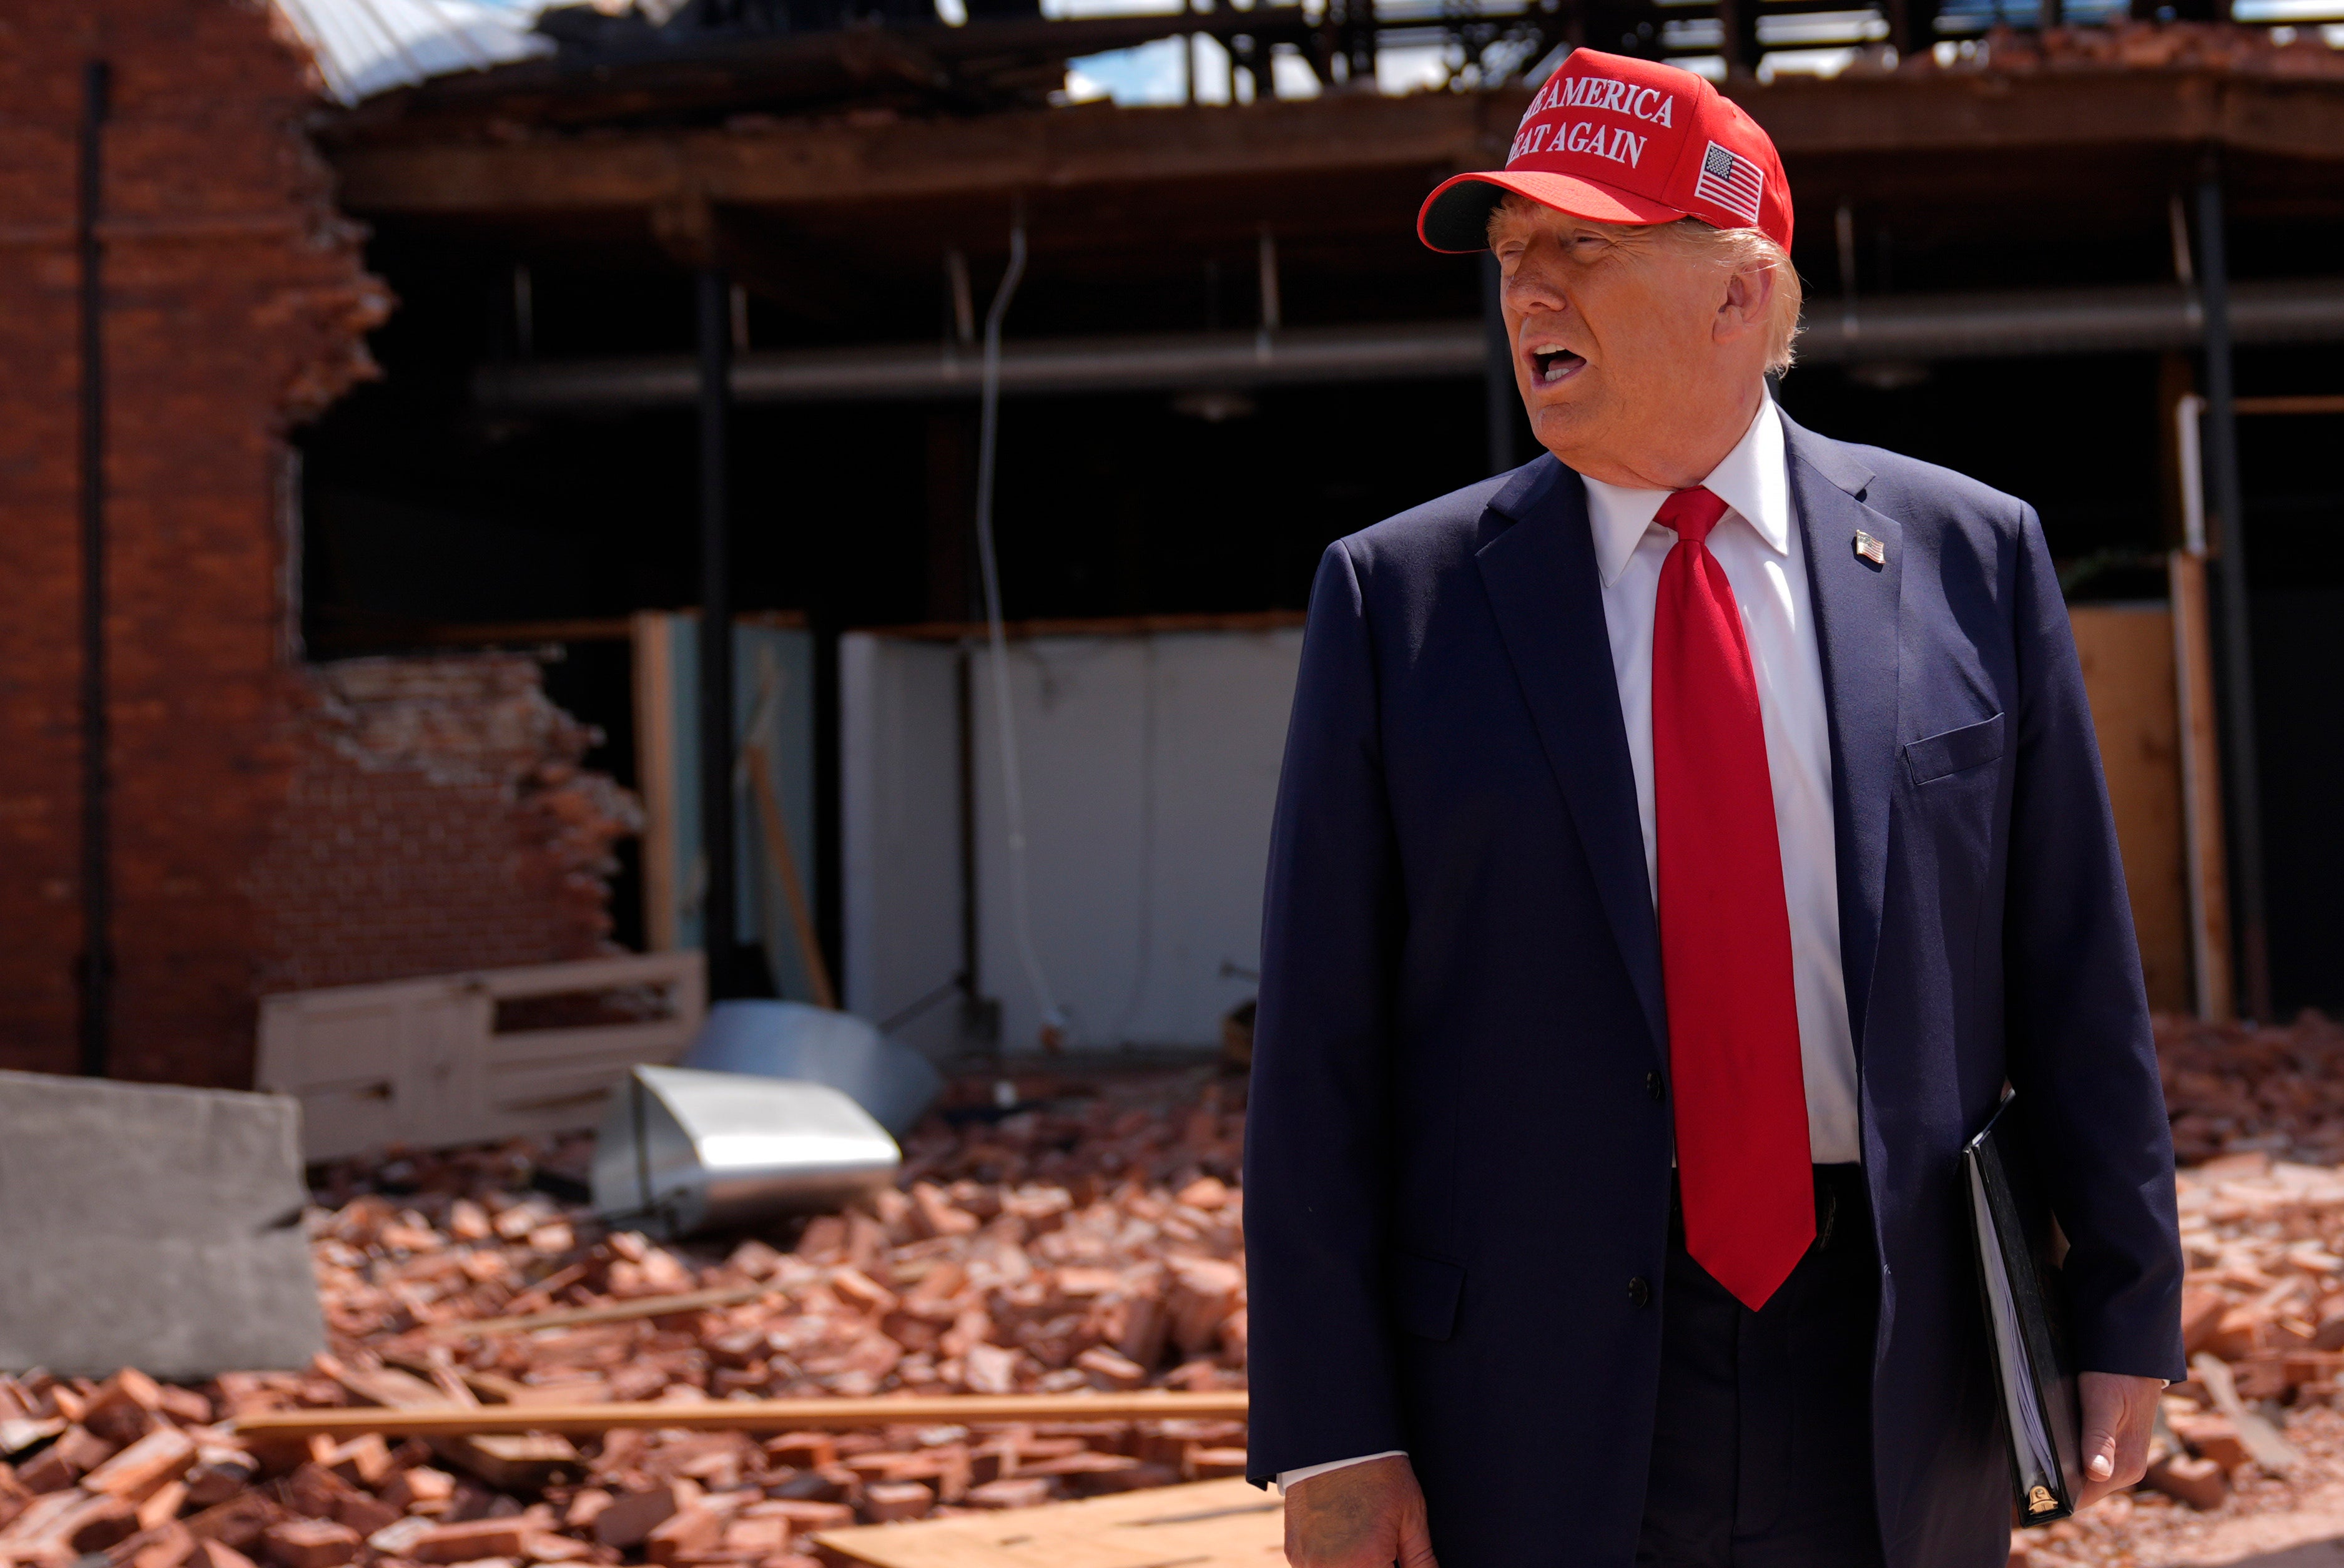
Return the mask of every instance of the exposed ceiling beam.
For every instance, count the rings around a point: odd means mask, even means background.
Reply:
[[[1001,366],[1005,396],[1132,392],[1480,376],[1488,351],[1481,324],[1475,320],[1289,330],[1267,337],[1251,332],[1032,340],[1005,344]],[[1804,363],[1854,363],[2188,348],[2200,341],[2203,322],[2192,296],[2177,286],[1880,297],[1848,306],[1821,301],[1811,307],[1799,350]],[[942,345],[883,345],[864,347],[746,353],[733,361],[734,395],[743,401],[823,402],[943,399],[975,396],[980,379],[977,356]],[[517,362],[484,367],[475,378],[475,397],[494,413],[571,414],[688,405],[697,394],[696,362],[679,356],[598,360]],[[2344,278],[2238,284],[2231,307],[2239,342],[2344,340]]]
[[[1250,105],[1110,110],[1050,110],[886,123],[779,122],[737,129],[663,130],[500,141],[349,142],[332,149],[346,208],[360,216],[527,218],[533,215],[651,208],[682,200],[773,208],[1076,191],[1174,182],[1267,182],[1377,170],[1446,171],[1500,159],[1525,100],[1513,93],[1347,95]],[[2000,76],[1948,72],[1933,76],[1782,83],[1737,92],[1789,158],[2071,151],[2126,146],[2182,154],[2206,147],[2330,163],[2344,159],[2344,83],[2284,81],[2178,72]]]
[[[1518,95],[1424,95],[1413,97],[1343,96],[1229,107],[1028,111],[968,118],[858,125],[834,122],[494,143],[352,146],[334,150],[345,209],[362,216],[515,216],[571,210],[644,208],[694,196],[717,205],[774,206],[975,196],[1177,180],[1219,180],[1393,167],[1446,168],[1503,146],[1522,105]]]

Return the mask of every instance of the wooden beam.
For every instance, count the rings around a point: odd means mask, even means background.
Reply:
[[[996,1424],[1053,1421],[1113,1421],[1246,1418],[1248,1400],[1245,1391],[790,1399],[557,1405],[308,1410],[264,1412],[237,1418],[233,1430],[246,1437],[353,1436],[371,1432],[389,1436],[444,1437],[529,1432],[593,1433],[623,1429],[773,1432],[897,1425]]]
[[[2147,72],[2112,70],[2013,75],[1949,71],[1925,77],[1780,78],[1769,86],[1729,87],[1728,92],[1764,126],[1786,159],[1842,154],[1886,156],[1934,151],[1951,153],[2167,146],[2183,150],[2212,146],[2254,155],[2307,158],[2332,164],[2344,156],[2344,90],[2333,82],[2300,83],[2226,75],[2216,72]]]
[[[1443,172],[1500,161],[1526,95],[1510,90],[1478,95],[1348,95],[1236,106],[1015,112],[970,118],[857,125],[840,121],[494,142],[350,143],[333,149],[345,207],[358,216],[528,218],[558,213],[672,209],[678,204],[784,209],[944,199],[1009,199],[1189,181],[1272,183],[1374,171]],[[1735,85],[1733,95],[1771,133],[1786,158],[2138,146],[2203,147],[2335,162],[2344,154],[2344,92],[2329,82],[2278,82],[2201,73],[2066,72],[2030,76],[1948,72],[1933,76]]]
[[[1261,1568],[1282,1560],[1282,1502],[1277,1493],[1255,1489],[1243,1479],[1231,1478],[1115,1494],[1081,1501],[904,1523],[847,1527],[822,1532],[812,1539],[826,1560],[878,1568],[1028,1568],[1045,1563],[1055,1568],[1130,1568],[1134,1564],[1179,1565],[1183,1568]]]
[[[2280,395],[2238,397],[2234,405],[2238,415],[2329,415],[2344,414],[2344,395]]]
[[[363,215],[514,216],[581,209],[649,209],[697,197],[717,206],[782,206],[1039,193],[1169,180],[1222,181],[1349,169],[1450,169],[1501,157],[1524,95],[1345,95],[1244,106],[1026,112],[935,122],[795,124],[758,130],[664,132],[579,140],[343,146],[335,152],[345,209]]]
[[[2178,746],[2194,1002],[2199,1019],[2228,1023],[2236,1017],[2221,787],[2220,746],[2206,555],[2186,548],[2169,553],[2169,601],[2173,608]]]

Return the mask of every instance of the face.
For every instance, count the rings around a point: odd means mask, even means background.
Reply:
[[[1676,487],[1700,482],[1746,430],[1763,373],[1763,329],[1752,312],[1751,290],[1765,288],[1765,275],[1733,274],[1665,226],[1634,226],[1596,224],[1510,196],[1491,219],[1492,244],[1504,280],[1500,297],[1519,386],[1539,441],[1571,467],[1599,479],[1644,487]]]

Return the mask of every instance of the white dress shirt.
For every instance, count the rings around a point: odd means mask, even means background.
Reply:
[[[1708,548],[1723,569],[1740,612],[1758,690],[1783,869],[1812,1157],[1817,1164],[1859,1161],[1856,1067],[1840,958],[1835,843],[1827,712],[1808,576],[1790,498],[1787,450],[1779,413],[1768,397],[1744,436],[1702,483],[1730,508],[1708,536]],[[1653,519],[1670,492],[1623,487],[1584,479],[1613,668],[1633,775],[1649,879],[1657,903],[1656,838],[1652,730],[1652,658],[1658,578],[1677,534]],[[1323,1472],[1389,1455],[1378,1453],[1280,1473],[1280,1490]]]
[[[1779,412],[1768,397],[1743,438],[1703,482],[1729,508],[1706,541],[1730,584],[1742,618],[1758,689],[1783,878],[1812,1155],[1817,1164],[1858,1161],[1857,1077],[1841,961],[1830,745],[1821,663],[1803,546],[1790,502],[1786,448]],[[1651,668],[1660,571],[1677,535],[1653,520],[1668,491],[1631,489],[1587,479],[1585,485],[1621,708],[1625,726],[1648,869],[1657,900]]]

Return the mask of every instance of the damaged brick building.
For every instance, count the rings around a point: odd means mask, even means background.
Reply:
[[[422,667],[304,663],[298,620],[298,538],[289,432],[373,370],[364,339],[392,308],[305,132],[320,97],[308,51],[258,0],[92,0],[0,17],[0,551],[9,588],[0,689],[0,1067],[71,1071],[103,1046],[106,1070],[126,1077],[241,1086],[249,1083],[256,997],[264,990],[588,956],[604,944],[608,845],[633,821],[630,801],[577,768],[589,737],[544,700],[530,659],[452,658]],[[94,555],[102,572],[103,771],[86,770],[88,572]],[[102,509],[88,545],[84,410],[102,411]],[[98,256],[97,361],[82,354],[84,246]],[[104,1034],[85,1041],[91,965],[106,965]]]
[[[1275,776],[1278,658],[1326,540],[1528,456],[1507,369],[1493,375],[1478,264],[1424,252],[1408,220],[1431,184],[1499,157],[1542,65],[1585,41],[1707,69],[1771,131],[1799,193],[1807,330],[1783,405],[1814,427],[1944,461],[2036,503],[2092,645],[2154,1000],[2227,1016],[2232,983],[2264,1016],[2344,1001],[2333,961],[2344,848],[2323,799],[2344,724],[2329,632],[2344,604],[2343,498],[2313,437],[2344,408],[2326,345],[2343,338],[2344,54],[2317,26],[2256,26],[2188,8],[1801,0],[1482,0],[1440,12],[1349,0],[1108,16],[1063,5],[711,6],[500,11],[502,44],[378,39],[365,65],[329,61],[288,25],[331,0],[95,0],[0,30],[0,539],[15,591],[0,674],[1,1065],[244,1085],[262,994],[595,956],[621,941],[687,950],[722,876],[688,837],[736,771],[684,739],[697,609],[730,602],[772,657],[743,665],[735,708],[795,729],[735,809],[744,890],[784,816],[804,878],[787,948],[864,1014],[976,1038],[1016,990],[979,726],[977,475],[998,471],[1004,614],[1157,667],[1158,633],[1242,643],[1249,729],[1218,695],[1162,746],[1150,698],[1091,710],[1169,757],[1248,737],[1166,800],[1186,811],[1238,777]],[[1209,1027],[1245,991],[1258,818],[1233,809],[1131,858],[1129,908],[1056,891],[1043,944],[1085,948],[1093,1042],[1196,1042],[1140,1003],[1153,983]],[[2251,569],[2225,577],[2221,498],[2196,469],[2215,235],[2241,395],[2204,429],[2239,427]],[[920,809],[856,840],[885,729],[845,691],[850,655],[931,680],[899,780]],[[1110,819],[1097,750],[1060,753],[1053,850],[1079,894],[1112,879],[1067,824]],[[1026,259],[1006,332],[998,470],[978,462],[978,324],[1015,249]],[[1169,95],[1107,104],[1085,75],[1165,49],[1186,61]],[[2208,582],[2252,606],[2253,662],[2206,658]],[[1233,866],[1191,910],[1140,903],[1205,857]],[[895,905],[867,898],[878,839],[919,861]],[[2271,715],[2252,744],[2215,738],[2208,706]],[[352,15],[438,14],[427,0],[366,0]],[[1130,784],[1132,815],[1156,810],[1154,774]]]

